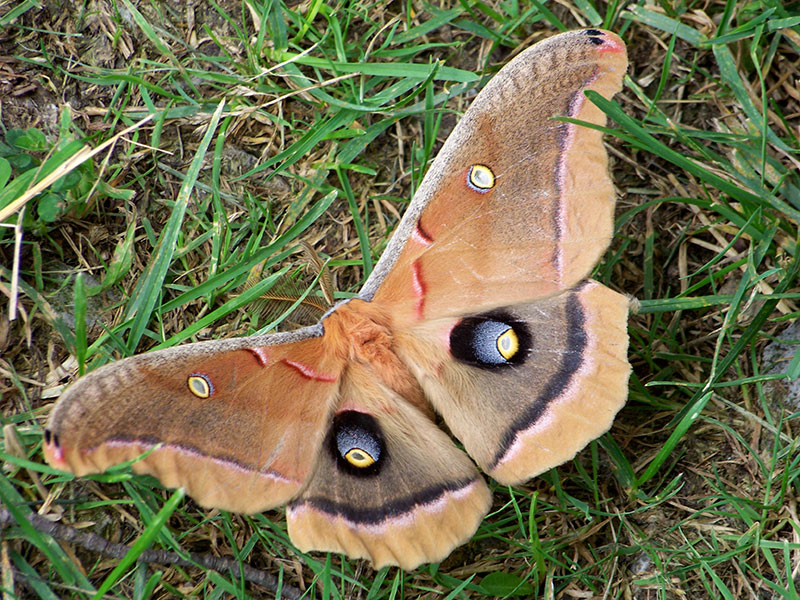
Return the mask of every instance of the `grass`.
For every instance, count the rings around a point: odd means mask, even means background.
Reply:
[[[1,64],[0,212],[52,172],[52,185],[0,218],[0,288],[8,299],[18,286],[16,320],[0,317],[0,370],[5,468],[0,479],[0,499],[11,515],[0,542],[6,597],[76,598],[257,597],[265,591],[243,580],[243,567],[220,570],[136,561],[149,548],[234,557],[234,562],[276,574],[285,598],[298,589],[315,598],[475,597],[610,598],[798,598],[798,411],[785,400],[786,382],[762,365],[761,349],[797,317],[799,183],[798,168],[800,10],[771,1],[644,4],[488,2],[299,4],[221,1],[189,7],[165,3],[90,3],[68,11],[8,0],[0,2]],[[624,91],[612,102],[597,101],[612,118],[608,137],[620,199],[615,242],[594,276],[641,301],[630,321],[632,376],[629,401],[612,430],[574,460],[516,489],[493,485],[495,505],[473,540],[442,563],[407,572],[370,566],[335,555],[302,555],[291,547],[280,511],[248,517],[198,509],[192,502],[124,469],[77,481],[42,464],[41,428],[57,394],[73,375],[115,358],[182,342],[270,330],[250,308],[288,272],[315,297],[321,295],[297,250],[301,239],[313,244],[330,269],[340,298],[354,294],[369,273],[441,141],[478,86],[518,48],[555,31],[586,25],[619,31],[629,45],[631,67]],[[33,512],[130,547],[122,559],[58,542],[25,519]],[[72,158],[138,123],[139,127],[65,175]],[[265,275],[242,293],[242,285],[261,268]],[[798,360],[788,360],[788,372],[796,377]]]

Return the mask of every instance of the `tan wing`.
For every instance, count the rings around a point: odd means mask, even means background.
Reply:
[[[342,363],[324,353],[323,339],[296,333],[193,344],[128,358],[97,369],[79,380],[64,393],[51,414],[45,435],[45,456],[51,465],[80,475],[102,472],[110,466],[136,458],[147,451],[156,448],[132,467],[135,472],[154,475],[167,487],[183,487],[200,505],[253,514],[285,503],[297,494],[313,468],[337,394]]]
[[[609,98],[620,90],[627,63],[624,43],[613,33],[592,29],[559,34],[525,51],[508,64],[485,86],[444,144],[360,297],[390,308],[397,327],[424,320],[534,300],[570,288],[588,276],[611,240],[615,199],[600,131],[553,119],[565,116],[602,125],[606,116],[583,95],[592,89]]]
[[[503,484],[517,484],[572,458],[582,447],[609,429],[614,417],[626,400],[630,366],[627,360],[627,298],[595,282],[586,282],[572,291],[550,298],[454,320],[442,320],[425,323],[398,338],[398,353],[416,375],[432,403],[470,455],[491,476]]]
[[[470,538],[490,507],[490,492],[474,465],[439,428],[420,412],[380,383],[367,366],[352,364],[343,378],[341,403],[329,430],[315,471],[303,493],[287,507],[288,532],[298,549],[342,552],[353,558],[369,558],[376,568],[391,564],[411,569],[424,562],[438,562],[448,555],[452,549]]]

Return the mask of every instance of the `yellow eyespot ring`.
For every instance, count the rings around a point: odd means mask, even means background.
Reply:
[[[345,459],[352,465],[359,468],[365,468],[373,465],[376,461],[371,455],[362,449],[358,448],[353,448],[345,454]]]
[[[191,393],[197,397],[203,399],[209,398],[213,393],[213,387],[208,377],[201,374],[194,374],[189,376],[187,380],[188,387]]]
[[[475,164],[469,168],[467,179],[468,185],[473,189],[481,193],[485,193],[495,186],[495,176],[491,169],[488,166],[480,164]]]
[[[505,332],[498,336],[496,343],[497,349],[501,356],[506,360],[511,360],[517,353],[519,349],[519,340],[517,334],[510,326]]]

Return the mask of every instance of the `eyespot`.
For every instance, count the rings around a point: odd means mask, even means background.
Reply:
[[[209,398],[214,392],[214,388],[209,377],[203,374],[195,373],[188,377],[187,382],[190,392],[199,398],[204,399]]]
[[[511,360],[516,354],[519,348],[519,340],[514,330],[509,326],[506,331],[497,338],[497,349],[504,359]]]
[[[360,448],[354,448],[345,453],[345,459],[352,465],[359,468],[363,468],[368,467],[375,463],[375,459],[368,453]]]
[[[339,467],[346,472],[358,476],[367,476],[376,475],[387,458],[387,454],[385,444],[380,426],[375,418],[370,415],[356,411],[345,411],[335,416],[330,433],[330,447]]]
[[[481,164],[476,164],[471,166],[467,175],[467,183],[471,188],[480,193],[486,193],[495,186],[495,175],[489,167]]]
[[[450,351],[454,358],[465,363],[484,368],[492,368],[503,367],[524,362],[532,346],[532,338],[526,323],[507,313],[496,312],[462,319],[450,332]]]

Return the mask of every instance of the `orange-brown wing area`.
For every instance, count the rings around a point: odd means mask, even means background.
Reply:
[[[410,569],[424,562],[439,562],[455,547],[471,538],[490,505],[490,492],[474,465],[432,421],[381,383],[369,367],[353,362],[343,377],[341,402],[325,439],[315,471],[300,496],[287,507],[288,532],[293,543],[302,551],[315,550],[340,552],[354,558],[368,558],[377,569],[390,564]]]
[[[426,322],[397,339],[398,354],[417,376],[430,401],[471,456],[490,475],[503,484],[517,484],[572,458],[582,447],[609,429],[614,417],[625,402],[630,368],[627,358],[627,298],[591,280],[561,295],[458,319]]]
[[[598,130],[554,119],[563,116],[595,124],[605,124],[605,115],[583,95],[587,89],[611,98],[620,89],[627,65],[625,46],[615,34],[590,28],[555,36],[525,51],[503,68],[482,90],[445,143],[414,198],[390,244],[362,292],[363,298],[391,307],[398,328],[423,320],[529,301],[569,289],[589,274],[611,240],[615,199],[601,134]]]
[[[45,456],[51,465],[81,475],[101,472],[111,466],[152,451],[132,466],[135,472],[154,475],[167,487],[182,487],[201,505],[251,514],[286,503],[295,496],[312,471],[338,392],[342,363],[325,352],[322,337],[313,337],[275,345],[281,335],[200,343],[136,356],[107,365],[80,379],[63,394],[52,413],[45,433]]]

